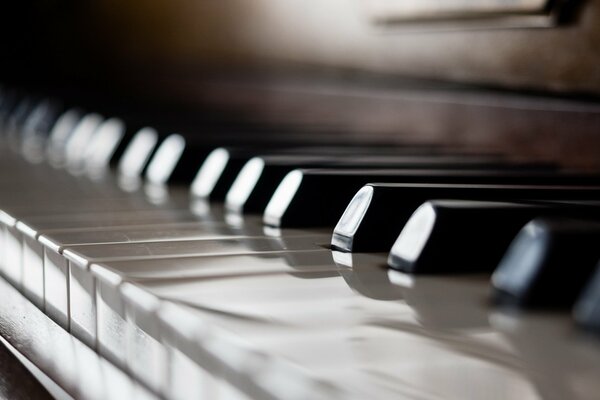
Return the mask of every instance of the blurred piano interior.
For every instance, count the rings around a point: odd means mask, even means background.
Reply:
[[[600,389],[600,272],[595,273],[600,251],[600,121],[600,0],[555,0],[327,0],[188,1],[26,0],[3,5],[0,27],[0,227],[0,398],[286,399],[379,398],[444,399],[597,399]],[[166,146],[142,148],[142,127],[147,139]]]

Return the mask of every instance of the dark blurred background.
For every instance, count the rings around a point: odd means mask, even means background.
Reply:
[[[4,3],[1,7],[0,40],[0,84],[42,94],[49,94],[110,114],[126,109],[154,110],[149,115],[169,115],[174,129],[200,130],[211,126],[206,120],[281,126],[282,131],[299,130],[307,134],[334,131],[351,138],[426,141],[503,149],[523,158],[555,159],[581,168],[600,168],[595,148],[600,124],[598,99],[600,84],[600,0],[550,1],[538,12],[525,14],[515,25],[498,26],[486,19],[474,27],[462,20],[442,27],[426,23],[389,23],[386,12],[393,16],[393,1],[345,0],[255,0],[251,2],[243,0],[174,0],[169,2],[100,0],[27,0]],[[529,21],[556,4],[562,4],[560,17],[547,27],[529,26]]]

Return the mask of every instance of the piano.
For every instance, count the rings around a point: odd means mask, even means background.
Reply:
[[[0,72],[0,397],[19,399],[405,399],[596,399],[600,390],[600,142],[599,2],[542,0],[490,1],[375,0],[350,2],[244,1],[147,3],[94,1],[25,2],[4,6],[0,43],[3,59]]]

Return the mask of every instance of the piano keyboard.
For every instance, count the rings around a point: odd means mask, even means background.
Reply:
[[[163,132],[150,126],[131,129],[127,118],[109,118],[22,96],[20,102],[5,93],[0,97],[1,156],[0,195],[0,333],[3,342],[56,384],[52,396],[70,398],[350,399],[381,398],[455,399],[506,398],[531,399],[594,399],[600,392],[600,343],[592,332],[600,330],[600,247],[600,175],[561,170],[556,164],[524,163],[496,154],[477,155],[422,145],[347,144],[327,136],[320,142],[305,143],[295,137],[262,132],[253,138],[223,135],[221,148],[217,137]]]

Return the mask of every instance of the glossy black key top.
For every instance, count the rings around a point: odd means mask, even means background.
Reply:
[[[119,176],[124,180],[131,179],[141,179],[142,174],[150,159],[156,147],[159,140],[159,133],[154,129],[149,127],[145,127],[136,132],[127,145],[122,155],[119,159],[117,170]]]
[[[410,174],[403,170],[371,171],[299,170],[295,170],[286,175],[270,200],[263,217],[264,222],[268,225],[286,227],[334,226],[353,196],[362,186],[370,182],[406,182]],[[506,200],[527,199],[531,200],[562,199],[599,199],[600,187],[569,187],[561,186],[551,187],[491,185],[443,184],[395,184],[391,183],[370,186],[377,192],[367,197],[362,206],[361,214],[365,214],[371,208],[370,204],[373,199],[382,199],[385,207],[376,212],[377,217],[372,221],[379,221],[377,226],[390,226],[394,213],[387,212],[399,204],[407,208],[412,207],[411,212],[422,203],[430,199],[441,199],[448,198],[469,199],[471,195],[478,200]],[[413,178],[412,182],[435,181],[434,175],[424,175],[418,178]],[[437,181],[446,182],[457,182],[456,177],[441,176]],[[352,223],[353,227],[359,225],[363,217],[356,217],[358,224]],[[400,220],[406,221],[407,216],[402,216]]]
[[[227,191],[243,165],[258,152],[276,152],[283,148],[298,143],[284,137],[263,141],[265,138],[257,138],[258,144],[251,144],[240,138],[240,148],[217,147],[214,138],[196,139],[177,134],[173,134],[166,138],[160,145],[148,166],[146,177],[149,182],[156,185],[193,183],[192,192],[195,196],[207,198],[213,201],[223,200]]]
[[[600,269],[597,264],[595,272],[578,299],[573,310],[573,315],[577,324],[588,330],[600,333]]]
[[[22,140],[22,128],[28,117],[32,111],[36,107],[39,102],[40,101],[29,96],[25,96],[17,103],[14,109],[10,114],[4,127],[8,142],[11,149],[18,152],[21,148]]]
[[[464,155],[415,156],[384,154],[376,156],[339,154],[326,160],[301,163],[290,162],[280,157],[256,157],[249,161],[241,170],[226,197],[226,207],[229,211],[237,213],[262,213],[275,190],[286,174],[297,168],[322,168],[364,170],[369,169],[407,169],[416,170],[407,175],[406,182],[440,182],[440,177],[434,179],[432,175],[441,174],[443,168],[452,169],[444,174],[457,177],[452,181],[463,182],[472,182],[473,171],[479,171],[476,176],[488,176],[492,183],[510,182],[517,183],[543,182],[556,175],[552,165],[540,164],[523,164],[519,166],[501,161],[492,156],[487,157]],[[585,181],[600,184],[600,177],[585,178]],[[378,174],[372,171],[364,173]],[[571,182],[567,178],[564,182]]]
[[[47,99],[40,102],[30,113],[22,128],[22,138],[21,151],[28,160],[34,162],[41,162],[45,156],[44,152],[46,143],[51,130],[63,110],[62,106],[58,101]]]
[[[238,154],[235,150],[223,147],[220,147],[210,152],[204,161],[193,181],[190,189],[193,196],[204,198],[209,200],[219,197],[224,198],[227,187],[229,187],[247,160],[253,156],[245,154]],[[225,187],[225,189],[220,188]]]
[[[198,174],[200,168],[211,153],[218,148],[218,138],[211,136],[203,136],[197,137],[178,134],[171,134],[160,143],[152,157],[145,172],[146,180],[151,184],[157,186],[172,184],[191,184]],[[211,171],[211,178],[218,180],[219,176],[225,172],[225,167],[229,162],[228,158],[224,152],[218,152],[211,164],[219,166],[219,172]],[[285,141],[274,138],[268,142],[260,142],[260,146],[271,148],[280,146]],[[249,139],[242,136],[236,139],[224,137],[223,142],[239,141],[240,146],[247,145]],[[257,137],[258,142],[266,139],[262,137]]]
[[[85,163],[85,171],[92,175],[97,176],[107,171],[110,165],[110,160],[115,150],[123,139],[126,128],[124,122],[118,118],[108,118],[98,127],[84,153]]]
[[[225,204],[228,211],[239,213],[262,213],[278,185],[289,172],[300,167],[311,167],[316,168],[330,165],[343,163],[343,159],[323,156],[291,156],[273,155],[271,156],[258,156],[251,159],[245,164],[227,192]],[[358,157],[353,157],[355,162]]]
[[[49,163],[56,167],[64,166],[66,154],[66,145],[75,129],[82,117],[83,113],[81,110],[75,109],[69,109],[59,116],[49,133],[49,136],[46,143],[46,156]]]
[[[532,219],[541,216],[582,216],[600,218],[600,208],[571,205],[560,205],[454,200],[432,200],[421,205],[412,215],[402,230],[391,250],[387,263],[395,269],[414,274],[447,274],[481,272],[490,272],[495,269],[514,237],[524,225]]]
[[[187,140],[182,135],[176,134],[171,134],[160,143],[148,165],[145,174],[146,179],[150,184],[159,186],[170,184],[188,184],[191,182],[205,158],[212,149],[206,145]]]
[[[20,101],[22,96],[16,90],[12,89],[3,90],[2,96],[0,104],[0,135],[6,138],[6,131],[8,120],[11,114]]]
[[[377,165],[381,168],[390,168],[394,166],[418,163],[420,165],[432,159],[432,149],[408,147],[395,145],[381,146],[359,146],[351,143],[336,146],[326,143],[296,147],[292,140],[274,140],[259,146],[229,147],[220,147],[212,151],[206,158],[192,184],[192,195],[214,201],[223,201],[234,183],[236,188],[229,197],[228,207],[231,211],[262,212],[274,190],[286,173],[296,168],[307,167],[315,168],[332,165],[348,167],[364,168],[371,165]],[[498,156],[444,155],[437,155],[434,162],[450,163],[455,162],[465,163],[469,161],[480,162],[485,159],[489,162],[499,162]],[[251,196],[246,192],[254,186],[258,186]],[[242,197],[248,200],[243,204],[239,201]]]
[[[600,257],[600,224],[583,220],[553,219],[535,219],[526,225],[513,241],[492,277],[492,283],[495,289],[495,299],[497,303],[526,308],[562,308],[572,306],[593,272]]]
[[[411,213],[414,211],[413,204],[405,203],[402,193],[397,193],[388,187],[382,187],[375,185],[370,189],[361,189],[349,203],[334,230],[332,241],[332,246],[338,250],[360,252],[388,251],[390,247],[394,242]],[[419,171],[407,172],[403,175],[398,174],[396,182],[476,184],[524,184],[536,186],[561,185],[598,185],[599,176],[595,175],[585,175],[526,172],[519,173],[508,171],[454,171],[433,170],[429,171]],[[521,195],[513,190],[504,193],[500,191],[479,190],[471,200],[511,200],[518,199]],[[470,199],[457,193],[457,199]],[[445,195],[437,198],[452,198]]]
[[[152,155],[150,160],[143,172],[147,181],[151,184],[157,186],[171,184],[189,185],[196,179],[201,167],[211,153],[218,148],[220,144],[216,137],[206,135],[200,136],[177,134],[171,134],[161,139]],[[234,140],[231,138],[223,138],[223,142]],[[212,162],[219,160],[219,157]]]
[[[80,174],[83,172],[86,159],[84,155],[89,144],[96,131],[104,120],[104,117],[96,113],[88,113],[81,118],[73,130],[64,146],[64,151],[65,165],[70,172],[74,174]]]
[[[121,139],[116,145],[109,158],[108,163],[111,168],[118,168],[120,161],[125,154],[128,148],[136,137],[140,131],[148,126],[131,125],[129,121],[125,121],[125,128]]]
[[[193,196],[204,198],[211,201],[223,201],[226,197],[227,193],[242,169],[249,161],[255,158],[259,151],[263,153],[278,153],[291,152],[291,149],[281,148],[277,147],[276,143],[271,143],[272,148],[262,149],[263,150],[249,148],[241,149],[220,147],[214,150],[207,156],[192,183],[191,190]],[[328,158],[323,155],[308,156],[297,154],[288,154],[286,155],[277,156],[278,159],[288,159],[289,165],[300,165],[306,162],[307,158],[324,161]]]
[[[242,181],[248,182],[250,172],[245,172],[239,180],[238,177],[242,169],[255,171],[256,158],[270,160],[270,164],[283,162],[286,170],[277,175],[277,181],[270,186],[276,185],[282,179],[284,174],[297,167],[318,161],[322,164],[332,156],[325,153],[317,146],[312,149],[305,147],[296,149],[285,147],[283,143],[278,146],[276,141],[269,146],[237,148],[220,147],[212,151],[206,158],[194,180],[191,187],[192,195],[212,201],[224,201],[234,181],[238,181],[237,185]],[[337,152],[347,153],[353,149],[342,148]]]

